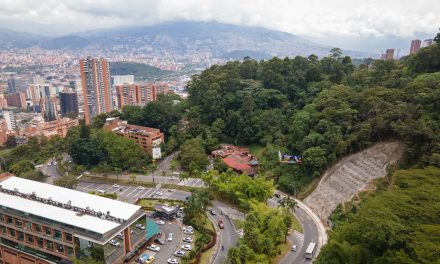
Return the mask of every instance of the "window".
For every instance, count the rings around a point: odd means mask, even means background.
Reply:
[[[7,219],[7,224],[8,224],[12,225],[13,223],[13,218],[8,216]]]
[[[58,240],[61,240],[62,239],[62,235],[61,231],[57,230],[54,230],[54,238]]]
[[[18,235],[18,240],[20,241],[24,241],[24,233],[20,231],[17,231]]]
[[[6,234],[6,227],[4,226],[0,226],[0,233],[2,234]]]
[[[40,232],[41,234],[42,230],[42,226],[38,224],[34,224],[35,230],[36,232]]]
[[[34,244],[34,239],[33,235],[27,234],[26,235],[26,242],[32,244]]]
[[[46,249],[52,251],[53,251],[53,242],[52,242],[48,240],[46,240]]]
[[[65,240],[70,242],[73,241],[73,238],[71,234],[67,233],[65,233]]]
[[[15,221],[15,226],[19,227],[17,228],[22,228],[23,226],[23,222],[21,220],[17,219]]]
[[[66,246],[65,248],[66,248],[67,255],[69,256],[73,256],[73,248],[71,247]]]
[[[38,247],[43,248],[43,239],[39,237],[37,239],[37,243]]]
[[[59,254],[64,254],[64,249],[63,245],[57,244],[56,245],[56,252],[61,253]]]
[[[51,236],[52,236],[52,229],[48,227],[44,227],[45,233],[46,235]]]
[[[9,236],[14,237],[16,236],[15,230],[13,229],[9,229]]]
[[[31,230],[32,228],[32,224],[29,222],[25,222],[24,228],[27,230]]]

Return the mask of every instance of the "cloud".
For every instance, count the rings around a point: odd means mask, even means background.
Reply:
[[[168,21],[185,20],[208,21],[215,21],[242,25],[259,26],[305,36],[317,38],[324,38],[329,36],[354,37],[378,37],[391,36],[410,37],[419,32],[434,34],[440,25],[440,6],[437,0],[361,0],[233,0],[61,0],[1,0],[0,5],[0,27],[14,26],[20,29],[32,30],[36,23],[47,25],[54,25],[66,32],[71,32],[106,27],[134,25],[148,25]]]

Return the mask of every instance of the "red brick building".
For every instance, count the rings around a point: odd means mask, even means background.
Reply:
[[[15,92],[17,93],[12,93],[5,96],[6,102],[7,100],[7,105],[10,106],[21,107],[19,108],[25,109],[27,108],[26,101],[26,93],[24,92]]]
[[[168,94],[170,90],[167,84],[121,84],[115,86],[116,90],[117,102],[120,109],[126,105],[138,105],[142,106],[150,102],[157,100],[157,96],[160,94]]]
[[[164,141],[164,135],[159,129],[127,124],[126,121],[123,121],[118,118],[108,118],[103,128],[116,134],[120,136],[129,138],[134,139],[139,146],[143,148],[145,152],[151,153],[152,147],[159,147]]]

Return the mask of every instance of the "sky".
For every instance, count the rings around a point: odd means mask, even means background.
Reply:
[[[48,35],[60,35],[92,29],[120,26],[139,25],[150,25],[163,22],[184,20],[193,21],[214,21],[239,25],[258,26],[299,35],[312,40],[327,43],[337,43],[343,41],[348,45],[358,45],[372,39],[380,40],[422,38],[434,36],[440,26],[440,4],[438,0],[294,0],[0,0],[0,27]]]

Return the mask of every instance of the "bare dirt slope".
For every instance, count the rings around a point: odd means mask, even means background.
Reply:
[[[335,208],[342,202],[350,200],[360,190],[366,188],[371,180],[386,176],[386,170],[387,166],[398,161],[402,155],[403,151],[403,144],[396,142],[382,142],[360,152],[346,157],[326,171],[317,187],[309,196],[304,199],[304,203],[314,210],[323,220],[327,219]]]

